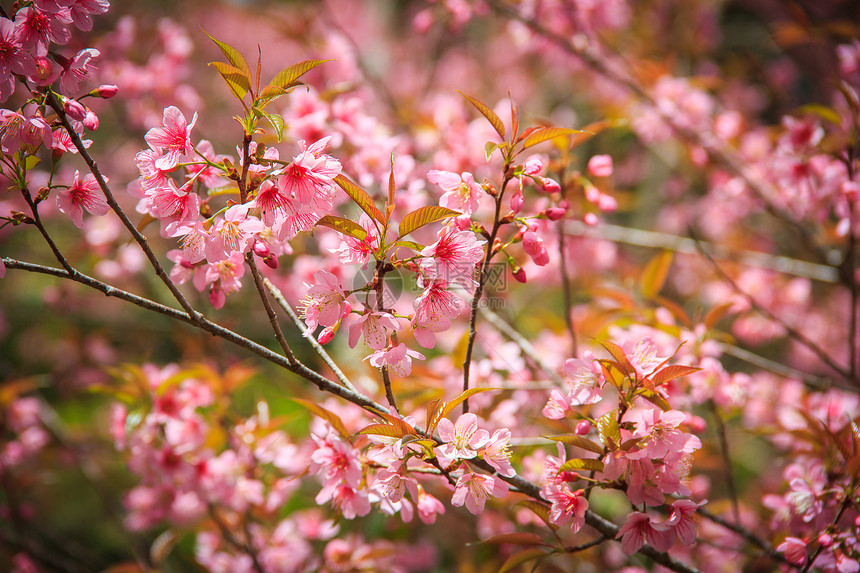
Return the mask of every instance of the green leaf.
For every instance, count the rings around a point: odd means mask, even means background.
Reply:
[[[360,241],[367,237],[367,231],[356,222],[340,217],[330,215],[326,215],[316,222],[316,226],[324,226],[335,230],[341,233],[352,237]]]
[[[458,92],[464,97],[489,121],[504,142],[506,135],[506,130],[503,122],[491,108],[485,104],[461,92]]]
[[[602,455],[604,452],[604,447],[593,441],[574,434],[566,434],[568,435],[550,436],[541,436],[547,439],[571,445]]]
[[[353,200],[360,208],[372,218],[385,226],[385,219],[383,214],[375,205],[373,200],[367,192],[346,176],[339,174],[333,179]]]
[[[332,60],[307,60],[297,63],[282,70],[277,74],[270,83],[271,86],[287,89],[295,85],[296,80],[306,73],[323,63],[333,61]]]
[[[559,467],[558,473],[575,470],[585,470],[602,472],[604,469],[604,464],[599,460],[587,458],[575,458],[567,461]]]
[[[423,206],[411,212],[404,216],[399,225],[399,232],[401,237],[405,236],[426,225],[446,218],[462,215],[462,213],[448,208],[437,206]]]
[[[523,142],[523,149],[527,149],[534,146],[549,140],[575,134],[581,132],[578,130],[569,128],[543,127],[544,128],[539,128],[530,134]]]
[[[637,395],[641,396],[665,411],[671,410],[671,405],[659,394],[651,390],[647,389],[642,389],[637,392]]]
[[[598,434],[602,443],[610,450],[616,450],[621,440],[620,428],[617,419],[617,410],[613,409],[602,416],[598,419],[597,424]]]
[[[830,107],[819,104],[812,103],[803,106],[798,110],[802,113],[813,114],[824,120],[839,126],[842,122],[842,121],[837,111]]]
[[[425,246],[419,243],[413,241],[405,240],[398,240],[388,246],[388,250],[398,247],[405,247],[413,250],[419,252],[423,250]]]
[[[24,167],[27,171],[31,170],[39,164],[41,160],[38,156],[30,155],[25,158]]]
[[[655,256],[648,262],[641,275],[639,281],[640,288],[644,297],[652,300],[660,291],[664,284],[673,260],[673,252],[665,250]]]
[[[264,115],[270,124],[275,129],[277,136],[278,142],[282,141],[283,137],[283,132],[285,127],[285,123],[284,119],[280,114],[272,113],[265,113]]]
[[[485,387],[481,388],[472,388],[465,391],[450,401],[445,403],[441,411],[440,419],[448,416],[449,413],[458,405],[472,396],[481,393],[488,391],[498,390],[498,388],[488,388]]]
[[[538,545],[549,546],[540,536],[534,533],[524,532],[511,532],[513,533],[508,533],[496,535],[481,541],[484,544],[507,544],[530,545]]]
[[[499,144],[492,142],[487,142],[485,145],[485,156],[487,161],[489,161],[493,153],[499,148]]]
[[[683,365],[670,365],[657,372],[649,377],[654,386],[659,386],[665,383],[701,370],[702,368]]]
[[[497,573],[505,573],[527,562],[546,557],[547,553],[543,550],[536,548],[528,548],[530,549],[525,549],[512,555],[507,559]]]
[[[221,62],[211,62],[209,65],[216,69],[237,99],[242,101],[247,93],[250,89],[250,81],[248,77],[242,74],[241,70],[232,65]]]
[[[343,438],[348,440],[350,435],[341,419],[335,414],[311,401],[297,398],[287,398],[290,400],[304,407],[317,416],[327,421]]]
[[[211,35],[207,34],[212,41],[216,44],[228,60],[230,64],[239,70],[239,72],[247,78],[248,84],[250,87],[251,74],[250,68],[242,55],[233,47],[212,37]]]

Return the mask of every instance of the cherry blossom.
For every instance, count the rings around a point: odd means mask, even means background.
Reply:
[[[145,135],[145,139],[150,148],[161,155],[155,162],[155,167],[164,171],[172,170],[177,164],[182,156],[190,156],[193,152],[193,145],[190,138],[192,129],[197,121],[197,113],[194,114],[190,125],[180,110],[174,106],[169,106],[164,111],[162,126],[150,129]]]
[[[331,273],[322,269],[314,275],[314,285],[305,285],[308,289],[306,297],[302,300],[304,319],[310,333],[314,331],[318,325],[331,326],[338,322],[345,313],[349,312],[350,306],[346,299],[345,294],[338,279]]]
[[[372,366],[379,368],[386,366],[399,376],[407,376],[411,373],[412,367],[412,360],[415,358],[422,359],[426,358],[420,353],[410,349],[403,343],[401,343],[387,350],[378,350],[367,358]]]
[[[589,506],[588,501],[583,495],[583,490],[571,492],[566,485],[559,486],[547,485],[541,491],[541,495],[551,503],[549,518],[550,522],[559,526],[571,521],[571,533],[577,533],[585,523],[585,513]]]
[[[445,192],[440,199],[439,204],[443,207],[459,211],[466,215],[470,215],[478,209],[479,201],[483,191],[475,182],[471,173],[465,172],[460,175],[448,171],[430,170],[427,175],[428,181],[441,187]]]
[[[87,174],[82,180],[78,171],[76,171],[71,186],[59,189],[57,193],[57,208],[69,216],[78,228],[82,228],[83,224],[82,214],[84,210],[94,215],[100,216],[106,214],[110,208],[93,174]]]
[[[629,555],[637,552],[646,542],[659,551],[666,551],[673,545],[675,534],[665,523],[656,523],[646,513],[634,512],[629,514],[624,524],[619,531],[617,537],[621,539],[622,550]]]
[[[507,484],[496,476],[467,472],[458,478],[455,491],[451,503],[455,506],[464,506],[473,514],[477,515],[484,512],[486,502],[490,498],[498,498],[507,496],[509,489]]]
[[[469,459],[476,457],[479,449],[486,445],[490,437],[488,431],[478,428],[478,420],[476,414],[468,413],[460,416],[455,424],[444,417],[438,424],[439,437],[446,443],[437,449],[438,453],[448,460]]]

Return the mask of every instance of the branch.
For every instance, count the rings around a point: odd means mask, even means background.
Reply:
[[[723,527],[740,535],[753,544],[765,551],[769,557],[782,563],[795,567],[797,567],[786,559],[784,555],[773,548],[769,543],[738,523],[732,523],[713,513],[701,507],[696,511],[704,517]]]
[[[122,209],[117,202],[98,166],[84,145],[80,137],[72,127],[64,111],[55,94],[49,91],[47,98],[48,103],[56,112],[63,126],[69,135],[79,154],[83,158],[105,196],[107,202],[139,245],[161,281],[165,284],[190,319],[195,320],[201,319],[202,315],[195,310],[166,272],[149,245],[145,237],[141,234]]]

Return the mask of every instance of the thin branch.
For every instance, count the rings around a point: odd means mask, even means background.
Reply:
[[[528,340],[511,325],[504,320],[500,315],[486,308],[480,309],[482,318],[486,319],[497,331],[517,344],[520,348],[523,354],[532,360],[536,366],[548,376],[552,380],[554,384],[559,385],[563,382],[556,369],[549,367],[538,355],[535,349]]]
[[[784,377],[797,379],[803,382],[806,386],[819,390],[826,390],[836,387],[849,392],[858,392],[856,387],[835,381],[831,378],[826,378],[802,371],[767,358],[740,347],[726,343],[717,341],[720,351],[725,354],[746,362],[761,369],[769,371]]]
[[[847,380],[851,380],[850,371],[838,363],[816,343],[808,338],[801,332],[793,327],[777,316],[765,306],[757,301],[754,297],[742,289],[726,272],[702,246],[697,242],[700,247],[699,251],[708,261],[721,278],[730,285],[733,290],[747,300],[754,308],[779,325],[795,340],[813,352],[821,361]]]
[[[159,278],[167,287],[191,320],[201,319],[202,315],[195,310],[166,272],[149,245],[146,239],[135,226],[117,202],[114,196],[94,159],[89,153],[81,138],[73,128],[55,94],[48,92],[47,100],[49,105],[54,109],[66,131],[69,135],[79,154],[83,158],[105,196],[108,204],[117,215],[143,251]]]
[[[256,551],[251,545],[252,541],[249,535],[245,543],[236,538],[228,524],[223,521],[218,514],[215,506],[209,503],[208,512],[210,516],[215,523],[225,540],[236,549],[249,556],[252,561],[254,570],[258,573],[265,573]]]
[[[740,511],[736,486],[733,474],[725,423],[721,415],[717,406],[713,400],[709,400],[709,405],[713,415],[717,423],[717,431],[719,439],[724,466],[724,472],[728,490],[732,505],[733,515],[735,523],[741,524]]]
[[[38,210],[38,206],[32,198],[28,189],[21,189],[22,194],[30,209],[33,216],[33,222],[45,240],[55,257],[61,265],[68,273],[73,271],[72,266],[61,252],[43,224]]]
[[[573,321],[572,310],[572,288],[571,281],[567,267],[567,263],[565,253],[565,233],[563,225],[558,225],[558,240],[559,262],[560,267],[563,291],[564,313],[564,318],[571,340],[571,350],[573,358],[578,356],[578,346],[576,329]]]
[[[339,367],[319,342],[311,335],[309,335],[309,330],[302,322],[282,293],[268,278],[263,277],[263,283],[278,304],[287,314],[295,325],[321,358],[332,371],[337,379],[347,388],[358,394],[358,391]]]
[[[251,270],[255,286],[268,318],[276,339],[281,347],[288,361],[294,365],[298,363],[286,339],[282,330],[276,314],[269,300],[267,291],[263,282],[263,278],[255,262],[253,252],[246,254],[246,261]]]
[[[717,515],[712,513],[704,508],[700,507],[697,511],[699,514],[711,521],[729,530],[740,535],[748,541],[761,549],[771,558],[781,563],[797,567],[787,560],[783,554],[775,550],[772,545],[749,530],[738,523],[732,523]]]

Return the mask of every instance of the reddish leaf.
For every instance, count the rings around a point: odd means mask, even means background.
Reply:
[[[304,407],[317,416],[325,420],[344,438],[348,440],[350,435],[341,419],[335,414],[311,401],[298,398],[287,398],[290,400]]]
[[[611,342],[599,342],[613,357],[620,372],[626,376],[634,377],[636,370],[630,362],[624,350],[619,346]]]
[[[497,388],[488,388],[485,387],[481,388],[472,388],[465,391],[450,401],[445,403],[441,410],[440,418],[447,417],[452,410],[461,403],[470,397],[476,394],[488,391],[497,390]]]
[[[585,470],[602,472],[604,469],[604,465],[602,461],[596,459],[584,458],[574,458],[567,461],[559,467],[558,473],[575,470]]]
[[[572,135],[580,132],[580,130],[570,129],[571,128],[543,127],[544,128],[539,128],[530,134],[523,142],[523,149],[527,149],[534,146],[549,140],[561,137]]]
[[[701,370],[701,368],[682,365],[670,365],[657,372],[649,377],[654,386],[659,386],[673,380],[693,373]]]
[[[210,38],[219,48],[232,66],[238,69],[239,72],[247,78],[248,85],[250,86],[251,76],[251,70],[244,58],[239,51],[227,44],[218,40],[207,34]]]
[[[512,555],[505,562],[499,570],[498,573],[505,573],[527,562],[546,557],[547,553],[543,550],[535,548],[528,548]]]
[[[306,60],[285,68],[276,75],[270,83],[270,85],[286,89],[290,87],[303,75],[321,64],[333,60]]]
[[[375,435],[380,435],[395,438],[402,438],[403,436],[411,434],[411,432],[403,432],[403,429],[390,424],[370,424],[356,433],[356,435],[364,434]]]
[[[367,231],[357,223],[348,219],[343,218],[330,215],[326,215],[316,222],[316,226],[323,226],[331,228],[341,233],[352,237],[360,241],[367,237]]]
[[[491,108],[485,104],[461,92],[460,93],[489,121],[504,142],[506,135],[506,130],[503,122]]]
[[[668,275],[674,256],[672,252],[665,250],[654,256],[646,265],[639,280],[640,289],[643,295],[648,299],[652,299],[659,293],[663,286]]]
[[[372,218],[384,225],[386,224],[385,218],[383,214],[375,205],[373,200],[367,192],[346,176],[339,174],[333,179],[353,200],[366,213]]]
[[[604,447],[586,438],[573,434],[565,434],[567,435],[551,436],[541,436],[547,439],[562,443],[571,445],[599,454],[604,454]]]

